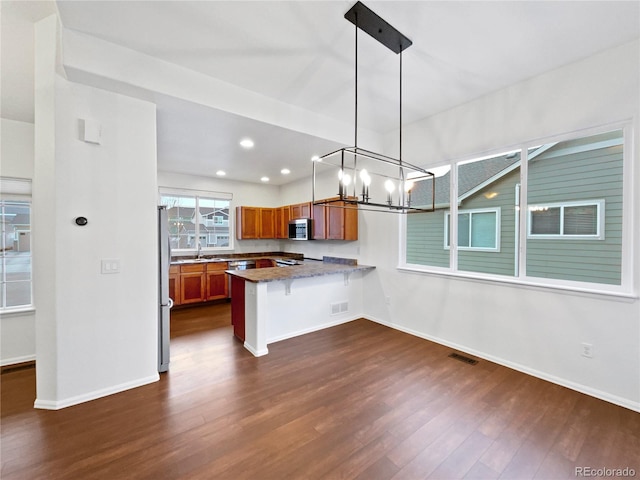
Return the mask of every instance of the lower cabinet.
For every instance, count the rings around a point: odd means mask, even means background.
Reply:
[[[182,265],[181,268],[180,282],[181,304],[186,304],[202,302],[205,300],[206,283],[205,264],[198,264],[194,265]]]
[[[169,295],[173,300],[175,305],[193,304],[213,300],[228,298],[228,278],[224,271],[228,269],[228,262],[212,262],[210,263],[180,265],[171,265],[169,275]]]
[[[228,278],[224,271],[228,269],[228,264],[225,262],[221,263],[207,263],[206,282],[206,300],[214,300],[228,298]]]
[[[176,265],[171,265],[169,271],[169,296],[173,301],[173,305],[181,305],[180,284],[180,266]]]
[[[231,300],[232,322],[235,337],[244,342],[245,338],[245,281],[242,279],[232,275],[231,283],[232,281],[232,287],[233,295]]]

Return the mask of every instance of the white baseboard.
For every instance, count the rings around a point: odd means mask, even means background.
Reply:
[[[378,323],[405,333],[437,343],[504,366],[541,379],[620,406],[635,411],[640,412],[640,403],[599,390],[562,378],[516,363],[452,342],[426,334],[379,319],[369,316],[363,316],[368,320]]]
[[[266,348],[262,350],[257,350],[255,349],[245,341],[243,345],[245,349],[246,349],[250,352],[256,357],[258,357],[263,356],[268,354],[268,348]]]
[[[50,410],[57,410],[82,403],[100,398],[134,388],[158,381],[159,379],[159,373],[129,382],[99,390],[57,401],[36,399],[34,403],[34,408]]]
[[[0,362],[0,366],[4,367],[5,366],[17,364],[34,361],[36,360],[36,357],[34,353],[33,355],[29,355],[23,356],[4,359],[3,358]]]
[[[300,330],[287,334],[267,339],[267,344],[272,344],[284,340],[313,332],[350,322],[364,317],[361,315],[357,315],[339,319],[321,325],[315,326]]]

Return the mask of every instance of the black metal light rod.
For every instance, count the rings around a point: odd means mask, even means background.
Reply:
[[[397,54],[401,52],[412,45],[412,41],[405,36],[361,2],[359,1],[345,14],[345,18],[378,41]]]

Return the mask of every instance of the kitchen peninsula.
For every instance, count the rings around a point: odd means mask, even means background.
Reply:
[[[350,321],[360,317],[362,310],[362,276],[376,268],[372,266],[358,265],[355,260],[324,256],[323,261],[305,260],[284,268],[277,267],[252,270],[230,270],[226,272],[232,277],[232,320],[235,335],[243,342],[246,349],[256,356],[266,355],[268,351],[267,345],[271,343]]]

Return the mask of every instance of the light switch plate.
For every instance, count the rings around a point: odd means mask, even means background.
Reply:
[[[113,274],[120,273],[120,259],[103,259],[101,262],[101,274]]]

